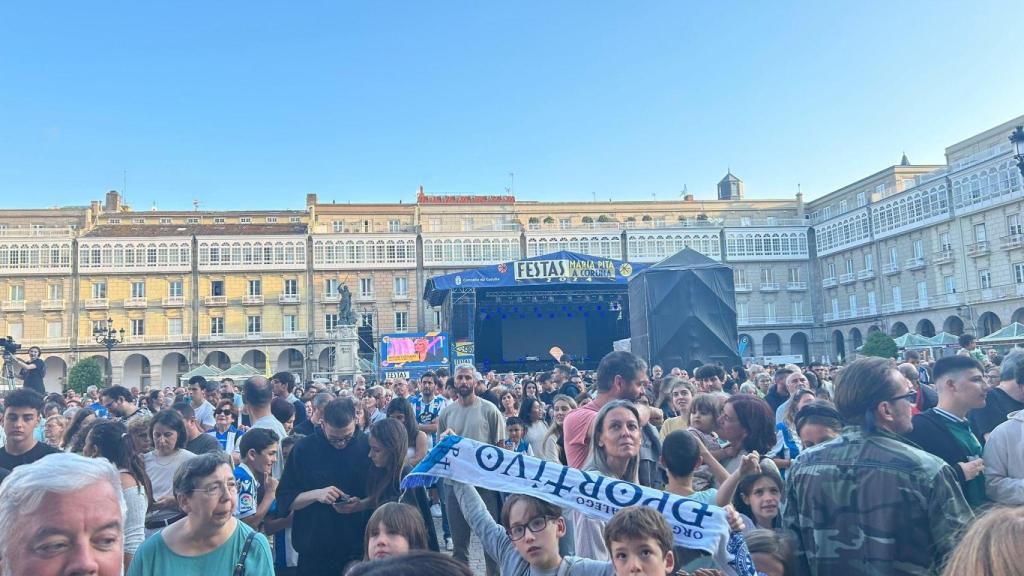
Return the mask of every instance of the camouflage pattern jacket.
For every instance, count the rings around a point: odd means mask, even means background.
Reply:
[[[885,431],[866,432],[860,426],[847,426],[838,438],[802,452],[787,474],[786,498],[782,523],[795,537],[802,574],[813,576],[873,576],[935,574],[955,543],[954,539],[974,517],[962,493],[953,470],[942,460],[918,448],[905,439]]]

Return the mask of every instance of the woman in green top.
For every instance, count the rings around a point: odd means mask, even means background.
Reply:
[[[204,576],[234,574],[234,568],[244,551],[246,555],[244,562],[246,576],[273,576],[274,572],[270,546],[265,536],[254,531],[234,517],[237,499],[237,487],[229,457],[226,453],[218,452],[198,456],[184,463],[175,475],[172,491],[180,508],[187,516],[157,533],[144,542],[137,552],[128,571],[128,576],[159,576],[171,574],[178,576]],[[253,536],[246,551],[246,543]]]

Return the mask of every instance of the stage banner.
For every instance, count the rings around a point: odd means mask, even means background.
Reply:
[[[753,565],[741,534],[730,535],[725,511],[720,508],[650,488],[513,452],[465,438],[449,435],[441,440],[402,482],[402,489],[432,485],[439,476],[473,486],[508,493],[525,494],[603,521],[608,521],[620,508],[637,505],[648,506],[663,514],[673,531],[675,543],[683,547],[705,551],[713,555],[720,564],[730,566],[732,573],[744,576],[754,576]]]
[[[398,377],[416,379],[424,372],[449,365],[448,334],[443,332],[428,332],[424,333],[412,333],[386,334],[381,337],[380,358],[380,376],[384,378],[394,378]]]

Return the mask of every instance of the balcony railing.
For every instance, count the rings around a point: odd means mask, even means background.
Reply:
[[[905,262],[905,266],[907,270],[917,270],[925,267],[927,263],[926,259],[923,257],[915,257],[909,259]]]
[[[410,300],[410,296],[408,292],[404,293],[396,293],[392,295],[392,301],[406,301]]]
[[[146,334],[144,335],[125,335],[125,343],[132,344],[147,344],[155,343],[186,342],[191,338],[188,334]]]
[[[52,227],[36,228],[15,227],[0,229],[0,237],[48,237],[59,238],[64,237],[68,238],[74,236],[74,231],[68,227]]]
[[[1013,250],[1024,246],[1024,234],[1017,233],[1002,237],[1001,240],[1001,248],[1004,250]]]
[[[904,311],[905,307],[903,301],[895,302],[884,303],[881,308],[882,313],[885,314],[900,312]]]
[[[321,295],[320,301],[326,303],[335,303],[340,301],[340,293],[335,292],[333,293],[325,293]]]
[[[898,262],[888,262],[883,265],[882,270],[883,275],[891,275],[899,273],[900,267]]]
[[[752,288],[750,283],[735,283],[734,286],[734,292],[751,292]]]
[[[822,279],[822,287],[825,288],[835,287],[837,285],[837,281],[835,277],[827,277]]]
[[[808,315],[802,315],[798,316],[773,316],[745,317],[737,318],[737,324],[745,326],[772,325],[780,325],[803,324],[812,323],[813,319]]]
[[[109,300],[106,298],[91,298],[84,301],[84,305],[85,309],[105,309],[109,308]]]
[[[856,273],[852,272],[847,273],[839,275],[839,280],[840,284],[853,284],[856,280]]]
[[[184,296],[170,296],[162,299],[161,303],[163,307],[180,307],[184,305]]]
[[[148,306],[148,301],[146,297],[132,297],[124,300],[123,304],[125,308],[144,308]]]
[[[773,282],[762,282],[759,287],[759,291],[764,292],[778,292],[780,288],[779,283]]]
[[[206,306],[227,306],[227,297],[223,295],[209,295],[204,298],[204,302]]]
[[[947,247],[935,253],[932,260],[933,264],[943,264],[952,262],[954,259],[954,253],[951,247]]]
[[[242,300],[243,305],[262,305],[264,302],[264,297],[260,293],[255,295],[243,295]]]
[[[968,256],[975,257],[983,256],[988,254],[990,249],[988,240],[978,242],[968,245],[966,251]]]
[[[245,340],[264,340],[303,339],[307,337],[306,331],[292,331],[264,332],[231,333],[209,334],[203,334],[199,336],[199,341]]]
[[[808,287],[806,282],[786,282],[786,291],[806,291]]]
[[[300,296],[297,294],[279,294],[279,304],[296,304],[300,303]]]
[[[64,310],[65,306],[65,301],[62,299],[50,299],[41,301],[40,306],[43,311],[57,311]]]
[[[857,275],[859,280],[870,280],[875,278],[876,274],[874,269],[866,269],[858,271]]]
[[[4,311],[25,311],[26,307],[26,300],[7,300],[0,303],[0,308]]]
[[[355,296],[355,301],[366,302],[371,302],[375,300],[375,295],[372,293],[361,293]]]

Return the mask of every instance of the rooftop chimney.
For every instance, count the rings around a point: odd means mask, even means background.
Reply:
[[[115,190],[111,190],[105,194],[105,203],[104,212],[119,212],[121,208],[121,198],[119,193]]]

